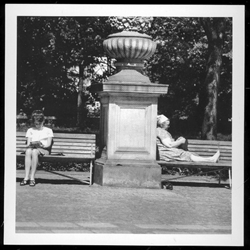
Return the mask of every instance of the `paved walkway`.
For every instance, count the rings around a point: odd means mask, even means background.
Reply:
[[[26,186],[22,187],[19,184],[24,175],[24,170],[17,170],[16,203],[16,233],[113,233],[136,234],[180,234],[184,233],[189,234],[231,234],[231,190],[226,188],[182,186],[174,186],[173,190],[159,189],[139,189],[125,188],[103,187],[95,185],[89,186],[68,178],[39,170],[36,177],[37,185],[33,187]],[[70,172],[62,172],[72,177],[79,178],[88,179],[88,173]]]

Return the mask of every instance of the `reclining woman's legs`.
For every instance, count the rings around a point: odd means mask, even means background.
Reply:
[[[192,154],[191,156],[191,160],[194,162],[213,162],[213,163],[217,162],[220,156],[220,151],[218,151],[211,157],[203,157],[195,155]]]

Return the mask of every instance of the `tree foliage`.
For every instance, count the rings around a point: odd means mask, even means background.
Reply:
[[[111,59],[106,56],[102,46],[103,41],[109,34],[124,30],[133,30],[150,35],[157,44],[157,49],[155,53],[146,63],[145,72],[150,78],[152,82],[169,85],[169,94],[159,97],[159,112],[168,116],[172,121],[172,133],[200,133],[204,115],[201,106],[202,100],[201,93],[206,77],[206,72],[209,55],[209,40],[202,24],[198,18],[173,17],[18,17],[17,78],[17,110],[23,109],[29,115],[33,109],[43,109],[46,115],[55,115],[63,123],[70,122],[73,127],[76,123],[78,110],[82,111],[80,117],[86,117],[86,102],[90,103],[97,98],[96,94],[89,91],[86,83],[93,81],[103,81],[111,74],[112,70],[105,71],[100,75],[96,74],[96,66],[101,62],[108,65],[108,69],[112,69],[111,64]],[[218,103],[217,107],[218,131],[225,131],[230,134],[230,121],[232,110],[231,76],[232,72],[232,20],[224,17],[225,25],[221,55],[222,63],[220,70],[220,83],[218,87]],[[81,104],[77,106],[79,99]],[[107,57],[106,61],[101,59]]]
[[[159,101],[159,112],[163,113],[172,119],[172,129],[174,133],[199,133],[201,130],[204,113],[201,107],[202,99],[201,92],[206,76],[207,61],[209,53],[209,42],[205,31],[198,18],[157,17],[153,20],[150,31],[149,29],[150,34],[157,43],[157,50],[148,63],[147,71],[151,78],[152,82],[156,82],[169,85],[169,92],[166,96],[162,96]],[[219,100],[218,110],[219,122],[224,121],[224,125],[230,126],[228,120],[231,116],[232,109],[230,100],[231,92],[231,37],[232,39],[230,19],[225,19],[226,24],[225,29],[226,35],[222,50],[221,83],[218,90]],[[219,126],[219,129],[224,130],[224,126]],[[225,113],[225,103],[227,103],[227,108]],[[230,133],[230,128],[225,131]]]
[[[26,113],[30,113],[34,109],[41,108],[48,115],[54,115],[64,120],[75,122],[77,111],[77,96],[79,92],[79,87],[75,80],[76,77],[83,77],[82,71],[77,75],[72,75],[69,71],[74,67],[85,68],[87,65],[89,73],[93,73],[96,58],[103,55],[102,44],[103,40],[113,29],[105,23],[107,18],[103,17],[38,17],[18,17],[18,42],[17,55],[18,61],[17,70],[18,74],[17,87],[18,110],[23,109]],[[83,103],[91,99],[91,94],[85,91]]]

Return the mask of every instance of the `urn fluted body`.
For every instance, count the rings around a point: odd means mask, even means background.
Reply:
[[[104,49],[110,57],[117,59],[115,65],[120,69],[129,68],[138,69],[142,69],[144,65],[144,61],[150,58],[154,53],[156,49],[156,44],[150,36],[136,32],[123,31],[123,32],[113,34],[108,36],[108,37],[103,43]]]

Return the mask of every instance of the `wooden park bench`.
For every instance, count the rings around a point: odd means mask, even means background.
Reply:
[[[159,160],[157,161],[159,165],[164,166],[171,168],[176,167],[176,168],[185,169],[183,168],[191,169],[198,168],[202,170],[208,169],[211,171],[219,171],[219,185],[221,182],[221,171],[227,170],[229,175],[229,183],[230,189],[232,184],[231,174],[232,162],[232,141],[222,141],[200,140],[188,140],[188,148],[190,152],[194,152],[201,156],[205,157],[209,157],[215,154],[217,150],[220,150],[220,158],[218,163],[196,162],[183,162],[177,161],[171,162],[161,161]],[[158,159],[158,153],[157,157]]]
[[[78,134],[54,133],[52,150],[50,155],[45,155],[47,156],[40,157],[39,162],[57,162],[61,161],[66,162],[78,162],[82,163],[86,162],[90,163],[90,179],[88,183],[90,186],[92,183],[92,173],[93,163],[95,158],[96,146],[96,134]],[[27,138],[25,136],[26,132],[17,132],[16,141],[16,151],[17,159],[24,159],[24,152],[26,148],[26,142]]]

